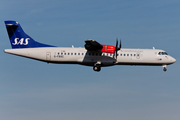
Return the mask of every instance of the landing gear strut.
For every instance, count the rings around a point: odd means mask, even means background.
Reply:
[[[167,71],[167,67],[166,69],[167,65],[163,65],[163,71],[166,72]]]
[[[93,70],[99,72],[101,69],[101,62],[98,62],[94,64]]]

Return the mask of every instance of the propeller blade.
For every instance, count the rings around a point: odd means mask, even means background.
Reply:
[[[117,52],[121,49],[121,38],[120,40],[120,44],[118,48],[118,38],[116,38],[116,43],[115,54],[115,58],[117,62],[117,54],[118,56]]]
[[[121,38],[120,40],[119,51],[121,48]]]
[[[116,50],[118,46],[118,38],[116,38]]]
[[[118,38],[116,38],[116,43],[115,54],[115,58],[117,61],[117,57],[118,45]]]

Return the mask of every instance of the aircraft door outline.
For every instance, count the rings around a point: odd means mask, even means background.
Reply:
[[[51,60],[51,52],[46,52],[46,60]]]

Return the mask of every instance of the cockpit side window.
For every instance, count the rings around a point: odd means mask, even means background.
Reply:
[[[159,52],[158,55],[169,55],[165,52]]]
[[[165,52],[164,53],[165,55],[169,55]]]
[[[159,52],[158,55],[161,55],[162,53],[163,52]]]

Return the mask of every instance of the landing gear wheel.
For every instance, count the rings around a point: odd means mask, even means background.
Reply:
[[[94,65],[93,70],[99,72],[101,69],[101,67],[99,66],[95,66]]]
[[[163,72],[164,70],[164,72],[168,70],[164,67]]]

